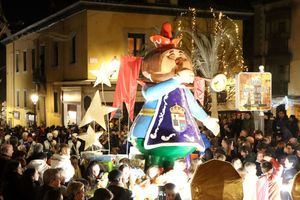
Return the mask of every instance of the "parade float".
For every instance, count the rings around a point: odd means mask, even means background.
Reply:
[[[194,80],[194,72],[191,60],[187,53],[176,47],[181,38],[172,38],[172,28],[170,23],[163,23],[160,35],[151,36],[150,40],[155,44],[156,48],[151,51],[144,57],[142,65],[142,73],[146,79],[144,80],[145,84],[142,89],[142,94],[145,99],[145,103],[142,109],[133,122],[130,133],[132,138],[136,141],[137,148],[146,156],[147,164],[152,165],[154,164],[166,167],[172,166],[172,163],[179,158],[184,158],[197,149],[204,152],[205,146],[201,138],[199,130],[195,118],[201,122],[216,135],[219,133],[219,126],[216,119],[210,117],[197,102],[188,87]]]

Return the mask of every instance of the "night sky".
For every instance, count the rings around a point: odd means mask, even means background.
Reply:
[[[2,7],[3,13],[8,22],[10,31],[14,33],[64,8],[79,0],[0,0]],[[266,0],[178,0],[179,4],[179,7],[189,7],[189,6],[204,10],[212,7],[216,10],[226,10],[247,11],[252,11],[251,3],[258,1],[268,1]],[[5,79],[6,74],[4,69],[2,68],[5,67],[5,48],[1,43],[0,48],[0,102],[5,101],[5,86],[6,88]],[[104,2],[125,3],[136,4],[145,4],[146,0],[101,0]],[[2,35],[0,39],[4,39],[5,35]]]
[[[15,32],[29,25],[50,15],[79,0],[1,0],[3,10],[4,14],[8,21],[12,32]],[[179,0],[180,7],[185,7],[194,6],[200,9],[208,9],[212,7],[218,10],[232,10],[247,11],[251,10],[251,3],[255,0]],[[120,1],[101,0],[104,2],[132,3],[139,4],[144,4],[145,0],[118,0]]]
[[[3,11],[5,16],[9,23],[9,27],[13,33],[27,26],[48,16],[75,2],[77,0],[1,0]]]

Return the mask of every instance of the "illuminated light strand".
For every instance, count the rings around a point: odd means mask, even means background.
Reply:
[[[244,66],[244,61],[243,57],[241,53],[242,52],[242,48],[239,42],[238,44],[238,48],[236,50],[236,54],[237,56],[240,55],[242,56],[236,58],[239,60],[240,60],[241,64],[240,67],[242,70],[243,71],[248,71],[248,67],[246,66]],[[229,21],[233,23],[235,27],[236,36],[238,41],[240,41],[239,34],[239,29],[237,23],[232,20],[231,18],[227,17],[226,17]]]
[[[189,8],[190,13],[191,11],[192,17],[191,15],[191,20],[192,34],[195,35],[196,31],[196,20],[197,10],[194,8]],[[192,48],[191,50],[191,54],[192,58],[194,56],[195,48],[195,42],[193,36],[191,39],[191,44]]]
[[[212,35],[219,38],[221,40],[218,52],[216,56],[219,62],[220,66],[219,71],[223,71],[225,74],[229,74],[231,76],[239,71],[238,68],[242,71],[247,71],[248,67],[244,65],[244,61],[243,57],[238,24],[233,20],[221,12],[215,12],[211,7],[211,12],[213,16],[212,29]],[[181,18],[178,21],[178,29],[177,29],[180,33],[181,38],[183,35],[182,31],[186,25],[190,24],[192,33],[195,34],[197,27],[197,20],[196,22],[197,10],[194,8],[189,8],[189,12],[182,12],[180,15]],[[191,54],[192,58],[195,53],[196,53],[195,49],[196,47],[195,42],[193,37],[191,37]],[[190,20],[186,20],[182,17],[187,17],[185,16],[190,17]],[[228,49],[229,45],[234,45],[234,48]],[[181,41],[179,46],[181,47],[184,41]],[[226,51],[229,50],[229,52]]]

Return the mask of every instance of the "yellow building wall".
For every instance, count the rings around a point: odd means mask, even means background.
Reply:
[[[33,112],[33,105],[30,99],[30,95],[35,91],[35,85],[32,81],[32,68],[31,51],[34,47],[33,38],[36,38],[35,34],[31,34],[20,39],[12,43],[11,43],[6,46],[7,54],[7,120],[12,126],[21,125],[27,125],[26,114],[28,112]],[[19,72],[16,72],[16,54],[19,53]],[[24,71],[24,65],[23,52],[26,51],[26,57],[27,69],[28,70]],[[19,105],[21,106],[17,107],[16,91],[19,91]],[[26,100],[27,104],[25,108],[24,101],[25,103],[24,96],[24,91],[28,94]],[[15,112],[19,112],[19,119],[15,118],[13,114]]]
[[[73,64],[70,63],[70,51],[71,41],[65,43],[64,46],[65,50],[63,55],[65,59],[64,64],[64,79],[67,80],[83,80],[87,79],[87,70],[86,72],[87,64],[87,22],[86,11],[81,12],[81,13],[74,15],[66,20],[64,23],[64,32],[69,34],[73,32],[77,33],[76,34],[76,62]]]
[[[87,43],[88,51],[87,55],[88,59],[88,79],[95,79],[90,70],[98,69],[102,63],[108,64],[115,56],[119,59],[124,55],[128,55],[127,48],[128,50],[127,41],[128,33],[141,33],[145,34],[145,44],[148,50],[155,47],[149,39],[151,35],[160,33],[161,25],[165,22],[171,22],[174,28],[176,26],[175,21],[175,16],[129,13],[97,11],[89,10],[87,13]],[[201,30],[205,30],[207,25],[206,19],[202,18],[198,18],[197,23],[201,28]],[[243,24],[242,20],[234,20],[237,24],[239,28],[239,36],[242,41]],[[186,44],[188,47],[190,44]]]
[[[290,64],[290,80],[288,89],[289,93],[289,95],[299,96],[300,94],[300,78],[299,80],[300,72],[300,37],[299,39],[300,31],[300,25],[299,27],[300,19],[300,3],[294,3],[292,10],[291,23],[291,37],[289,42],[290,50],[292,53],[292,60]]]
[[[6,112],[7,116],[6,115],[7,121],[8,124],[13,125],[13,116],[11,113],[13,112],[14,108],[14,91],[13,87],[14,83],[13,72],[14,74],[13,59],[13,43],[9,43],[11,44],[6,45],[6,71],[7,75],[6,86],[6,98],[7,108]]]
[[[127,48],[127,41],[128,33],[145,33],[145,41],[146,45],[152,45],[149,40],[149,36],[156,33],[155,27],[160,29],[162,23],[167,21],[171,22],[174,20],[174,16],[163,16],[157,15],[128,13],[116,12],[94,11],[89,10],[87,13],[87,27],[88,33],[87,37],[88,55],[88,60],[93,59],[99,61],[95,63],[88,62],[88,70],[89,70],[98,69],[103,62],[110,62],[116,55],[119,60],[121,55],[128,55]],[[94,79],[95,77],[88,71],[88,79]]]
[[[60,113],[62,108],[60,98],[61,91],[59,86],[54,86],[53,84],[49,83],[47,84],[46,105],[46,116],[47,120],[46,122],[46,126],[58,125],[62,125],[61,121],[61,117],[62,117]],[[57,92],[59,96],[58,107],[58,111],[56,114],[54,111],[54,92]]]
[[[57,92],[60,96],[62,85],[58,82],[92,79],[96,79],[89,70],[98,69],[102,62],[108,63],[116,56],[119,60],[122,55],[128,55],[128,46],[127,42],[128,33],[141,33],[145,34],[145,42],[148,50],[154,48],[154,46],[149,39],[151,35],[159,33],[161,24],[165,22],[174,22],[175,16],[168,16],[145,14],[100,11],[92,10],[86,10],[69,17],[40,32],[29,34],[18,39],[6,46],[7,52],[7,121],[11,120],[12,126],[21,125],[26,125],[26,113],[29,111],[33,112],[33,107],[29,96],[35,91],[35,85],[32,81],[31,58],[31,49],[36,48],[36,44],[45,45],[45,62],[46,84],[39,87],[40,101],[39,99],[38,124],[45,121],[47,126],[56,125],[61,125],[62,119],[62,110],[61,99],[59,102],[59,112],[54,114],[54,102],[53,91]],[[63,41],[58,40],[59,50],[59,62],[58,66],[53,67],[53,45],[56,40],[53,35],[70,36],[76,32],[76,63],[70,64],[70,51],[71,39]],[[20,72],[16,74],[14,63],[14,52],[20,51],[19,62]],[[23,72],[23,57],[22,52],[27,49],[27,72]],[[16,89],[20,89],[20,107],[16,109]],[[24,89],[27,89],[28,99],[27,101],[28,107],[24,109]],[[8,114],[14,111],[20,112],[20,120],[14,119],[13,114]],[[240,30],[242,34],[242,20],[237,20]],[[205,26],[204,19],[198,19],[203,26]],[[36,65],[40,62],[37,58]],[[67,86],[72,87],[72,85]]]
[[[54,113],[54,101],[53,92],[55,89],[60,95],[60,86],[53,86],[53,82],[60,82],[68,80],[83,80],[87,79],[87,38],[86,34],[87,30],[86,25],[86,12],[83,11],[63,21],[59,22],[47,29],[37,33],[29,34],[18,39],[6,46],[7,50],[7,114],[7,121],[11,123],[12,126],[20,125],[27,126],[26,115],[27,112],[33,112],[33,106],[29,96],[35,92],[36,85],[33,83],[32,70],[31,50],[35,47],[37,56],[38,52],[37,46],[45,45],[45,68],[46,80],[45,85],[41,84],[39,87],[39,91],[40,98],[38,103],[39,105],[37,121],[38,124],[46,122],[46,125],[61,125],[61,103],[59,103],[59,113]],[[53,35],[59,34],[65,36],[72,35],[74,32],[76,35],[76,63],[70,63],[70,59],[71,39],[64,41],[57,40]],[[59,49],[59,62],[58,66],[53,67],[53,45],[54,41],[58,41]],[[14,61],[16,52],[19,52],[19,72],[15,73],[15,65]],[[23,51],[27,51],[27,71],[24,73],[23,66]],[[20,91],[20,106],[16,108],[16,90]],[[24,90],[27,90],[27,108],[24,107]],[[20,119],[15,119],[13,115],[14,111],[20,112]],[[36,66],[39,66],[39,57],[36,60]]]
[[[47,45],[46,52],[46,71],[47,79],[45,95],[46,95],[46,103],[45,101],[46,109],[45,114],[47,126],[56,125],[62,125],[62,110],[61,101],[59,101],[59,112],[57,113],[54,112],[54,91],[60,95],[61,93],[60,86],[59,82],[68,81],[87,80],[87,44],[86,11],[77,14],[67,19],[56,24],[48,29],[44,31],[42,35],[61,35],[70,39],[62,41],[57,37],[44,37],[43,40]],[[76,36],[76,63],[70,63],[71,40],[74,33]],[[53,45],[56,40],[58,42],[59,50],[59,57],[57,66],[53,66]]]

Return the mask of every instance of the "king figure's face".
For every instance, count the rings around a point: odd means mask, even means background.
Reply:
[[[190,57],[183,51],[179,49],[167,47],[160,47],[162,48],[157,48],[148,54],[144,59],[142,67],[142,72],[145,77],[149,79],[153,82],[161,82],[169,79],[175,76],[176,73],[183,70],[189,70],[193,71],[192,64]]]

